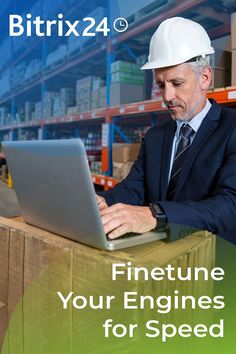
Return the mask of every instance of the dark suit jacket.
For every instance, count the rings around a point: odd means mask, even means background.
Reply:
[[[157,201],[165,211],[170,225],[170,237],[174,240],[189,234],[191,228],[211,231],[235,242],[236,228],[236,110],[224,108],[212,100],[212,106],[200,127],[189,150],[181,172],[173,201],[167,201],[166,196],[168,184],[168,176],[172,145],[176,127],[176,123],[171,119],[162,122],[149,130],[142,145],[139,155],[126,179],[113,189],[103,194],[108,204],[111,205],[118,202],[135,205],[147,205],[151,202]]]

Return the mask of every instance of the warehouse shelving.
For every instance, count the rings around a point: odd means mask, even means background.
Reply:
[[[90,74],[93,67],[93,74],[98,74],[106,77],[107,93],[106,99],[107,107],[76,114],[46,119],[42,116],[40,120],[16,123],[0,127],[0,141],[6,133],[10,133],[10,138],[16,141],[18,130],[38,132],[38,138],[46,138],[48,128],[56,130],[63,125],[68,128],[74,124],[80,129],[80,124],[88,124],[97,120],[101,126],[105,123],[109,125],[107,144],[103,146],[101,150],[103,171],[106,175],[93,175],[94,182],[108,188],[112,187],[117,181],[111,177],[111,150],[114,139],[114,129],[117,120],[125,122],[128,118],[134,121],[138,118],[154,124],[159,120],[164,118],[166,109],[162,101],[150,100],[111,107],[109,94],[111,81],[110,68],[113,61],[122,58],[127,58],[134,60],[136,56],[148,51],[148,42],[153,31],[160,22],[165,18],[177,15],[185,15],[189,12],[191,18],[199,18],[200,23],[202,22],[213,39],[230,33],[230,14],[235,6],[231,5],[223,11],[224,5],[221,0],[215,1],[213,5],[210,1],[196,0],[190,2],[185,0],[180,3],[174,0],[163,2],[163,6],[159,9],[152,9],[146,14],[130,20],[129,30],[122,34],[114,34],[101,42],[85,45],[83,49],[72,55],[67,55],[64,60],[51,67],[42,69],[38,76],[33,77],[31,81],[26,82],[4,96],[0,98],[0,105],[11,105],[11,112],[15,112],[16,102],[24,102],[29,96],[31,92],[36,92],[37,97],[42,98],[43,93],[47,87],[60,88],[61,84],[54,79],[59,77],[61,81],[69,84],[75,74],[77,79]],[[29,41],[24,49],[10,65],[13,66],[28,58],[36,47],[41,54],[43,63],[45,63],[45,55],[49,49],[50,43],[41,38]],[[236,104],[236,89],[230,87],[219,91],[209,92],[208,97],[213,98],[221,104]],[[73,7],[68,6],[68,14],[82,8],[86,1],[79,4],[74,3]],[[112,6],[111,0],[106,2],[97,0],[95,5],[102,6],[105,2],[108,8]],[[96,58],[97,66],[91,65]],[[201,11],[205,11],[205,19]],[[89,10],[89,6],[88,6],[84,14]],[[143,40],[144,33],[147,38]]]

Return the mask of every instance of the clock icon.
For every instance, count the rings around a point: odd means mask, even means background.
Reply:
[[[128,26],[128,21],[124,18],[118,18],[114,21],[113,25],[114,29],[118,32],[123,32],[127,30]]]

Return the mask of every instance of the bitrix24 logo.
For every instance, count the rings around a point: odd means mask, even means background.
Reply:
[[[111,25],[109,25],[108,17],[104,17],[98,21],[92,17],[86,17],[72,22],[68,20],[65,20],[63,14],[58,14],[56,20],[44,20],[39,16],[37,16],[33,19],[31,14],[29,12],[24,19],[21,15],[13,14],[9,15],[9,36],[20,36],[24,34],[29,37],[35,35],[39,37],[48,37],[52,36],[52,32],[56,33],[60,37],[64,36],[67,37],[72,34],[76,36],[89,37],[93,37],[100,33],[106,37],[111,31],[110,26],[113,26],[113,29],[117,32],[125,32],[128,28],[128,21],[124,18],[116,18]]]

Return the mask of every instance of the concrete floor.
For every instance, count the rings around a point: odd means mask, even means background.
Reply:
[[[14,189],[10,189],[5,182],[4,182],[0,180],[0,216],[8,217],[12,217],[21,215],[19,206]]]

